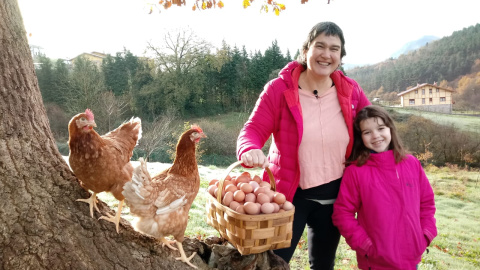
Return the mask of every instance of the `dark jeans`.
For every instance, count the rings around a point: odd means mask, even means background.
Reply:
[[[315,270],[334,270],[335,255],[340,238],[340,234],[338,230],[332,223],[333,204],[328,204],[322,205],[321,203],[311,200],[313,194],[312,189],[306,190],[297,189],[293,202],[295,209],[291,245],[289,248],[274,250],[275,254],[281,257],[288,263],[293,255],[293,254],[306,226],[308,230],[308,251],[309,255],[310,269]],[[338,189],[340,180],[337,180],[329,186],[334,188],[333,193],[338,194]],[[314,196],[325,200],[325,196]],[[315,190],[315,194],[319,193]]]

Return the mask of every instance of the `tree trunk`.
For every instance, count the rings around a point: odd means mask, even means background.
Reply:
[[[95,212],[95,218],[90,217],[87,204],[74,201],[79,198],[89,198],[88,192],[82,189],[56,147],[42,100],[19,8],[16,0],[2,0],[0,7],[0,183],[0,269],[192,269],[184,263],[176,260],[180,253],[162,247],[157,240],[134,231],[128,221],[122,220],[119,235],[110,222],[99,221],[98,217],[110,211],[109,207],[99,200],[100,214]],[[238,252],[228,248],[220,241],[202,241],[186,238],[184,248],[188,256],[195,251],[199,254],[191,261],[201,269],[286,269],[289,267],[271,252],[247,256],[239,256]],[[238,263],[229,263],[229,259]]]

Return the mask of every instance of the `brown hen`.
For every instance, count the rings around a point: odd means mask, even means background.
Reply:
[[[198,268],[190,262],[196,252],[187,258],[183,249],[182,244],[188,220],[188,216],[191,205],[199,190],[200,180],[196,158],[196,145],[201,139],[206,137],[200,127],[196,126],[192,126],[192,128],[181,135],[176,147],[176,157],[171,167],[151,177],[147,169],[147,165],[143,159],[140,159],[140,166],[135,168],[132,181],[125,184],[123,194],[132,214],[138,217],[138,221],[134,225],[137,230],[144,233],[159,239],[170,248],[176,250],[165,237],[171,235],[175,238],[181,257],[175,259],[182,261],[195,268]]]
[[[88,109],[83,113],[77,114],[70,120],[68,128],[69,132],[69,163],[72,170],[79,180],[82,187],[87,190],[91,190],[93,193],[89,199],[80,199],[76,200],[89,203],[90,209],[90,214],[93,218],[93,207],[98,211],[96,194],[102,192],[110,192],[119,202],[117,212],[115,216],[108,215],[99,218],[115,223],[117,234],[119,230],[119,224],[124,197],[122,193],[124,184],[132,180],[133,168],[130,161],[133,154],[133,150],[141,136],[142,131],[141,126],[141,120],[138,118],[133,118],[129,121],[124,123],[114,130],[102,136],[101,136],[92,128],[96,126],[93,113]]]

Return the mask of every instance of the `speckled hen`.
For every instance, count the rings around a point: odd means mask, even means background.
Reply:
[[[124,197],[122,193],[124,184],[132,180],[133,168],[130,161],[133,154],[133,150],[141,137],[141,120],[138,118],[133,118],[129,121],[125,122],[116,129],[102,136],[101,136],[93,129],[96,125],[93,113],[88,109],[83,113],[77,114],[70,120],[68,128],[69,132],[69,139],[68,143],[70,151],[69,158],[69,163],[72,170],[79,180],[82,187],[93,192],[89,199],[78,199],[78,201],[89,203],[90,210],[90,214],[93,218],[93,207],[98,211],[96,194],[102,192],[110,192],[119,202],[117,212],[115,216],[108,215],[99,218],[115,223],[117,234],[119,230],[119,224]]]

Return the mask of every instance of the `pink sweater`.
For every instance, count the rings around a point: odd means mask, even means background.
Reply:
[[[300,102],[302,107],[303,123],[304,132],[302,138],[299,148],[299,154],[300,176],[299,186],[303,189],[313,188],[323,184],[325,184],[342,177],[345,166],[345,153],[350,139],[340,105],[338,101],[337,93],[335,85],[316,98],[311,92],[299,91]]]
[[[363,166],[350,165],[345,170],[338,197],[334,205],[333,222],[352,249],[356,251],[359,269],[416,269],[416,265],[421,261],[422,254],[437,234],[436,221],[434,217],[435,211],[434,193],[419,161],[414,157],[410,155],[396,165],[392,150],[381,153],[372,154]]]
[[[300,172],[298,158],[298,151],[303,133],[303,124],[298,91],[298,79],[303,68],[298,62],[294,61],[287,64],[280,72],[279,77],[267,83],[257,102],[249,119],[240,132],[237,142],[237,157],[239,161],[242,154],[251,149],[261,149],[273,133],[273,141],[268,154],[270,169],[274,175],[276,183],[277,191],[282,192],[291,202],[299,184]],[[350,139],[345,155],[347,158],[350,154],[353,144],[353,120],[359,110],[370,104],[363,91],[355,81],[345,76],[342,72],[337,70],[330,75],[336,86],[338,98],[347,127]],[[268,175],[264,171],[263,179],[269,182]]]

